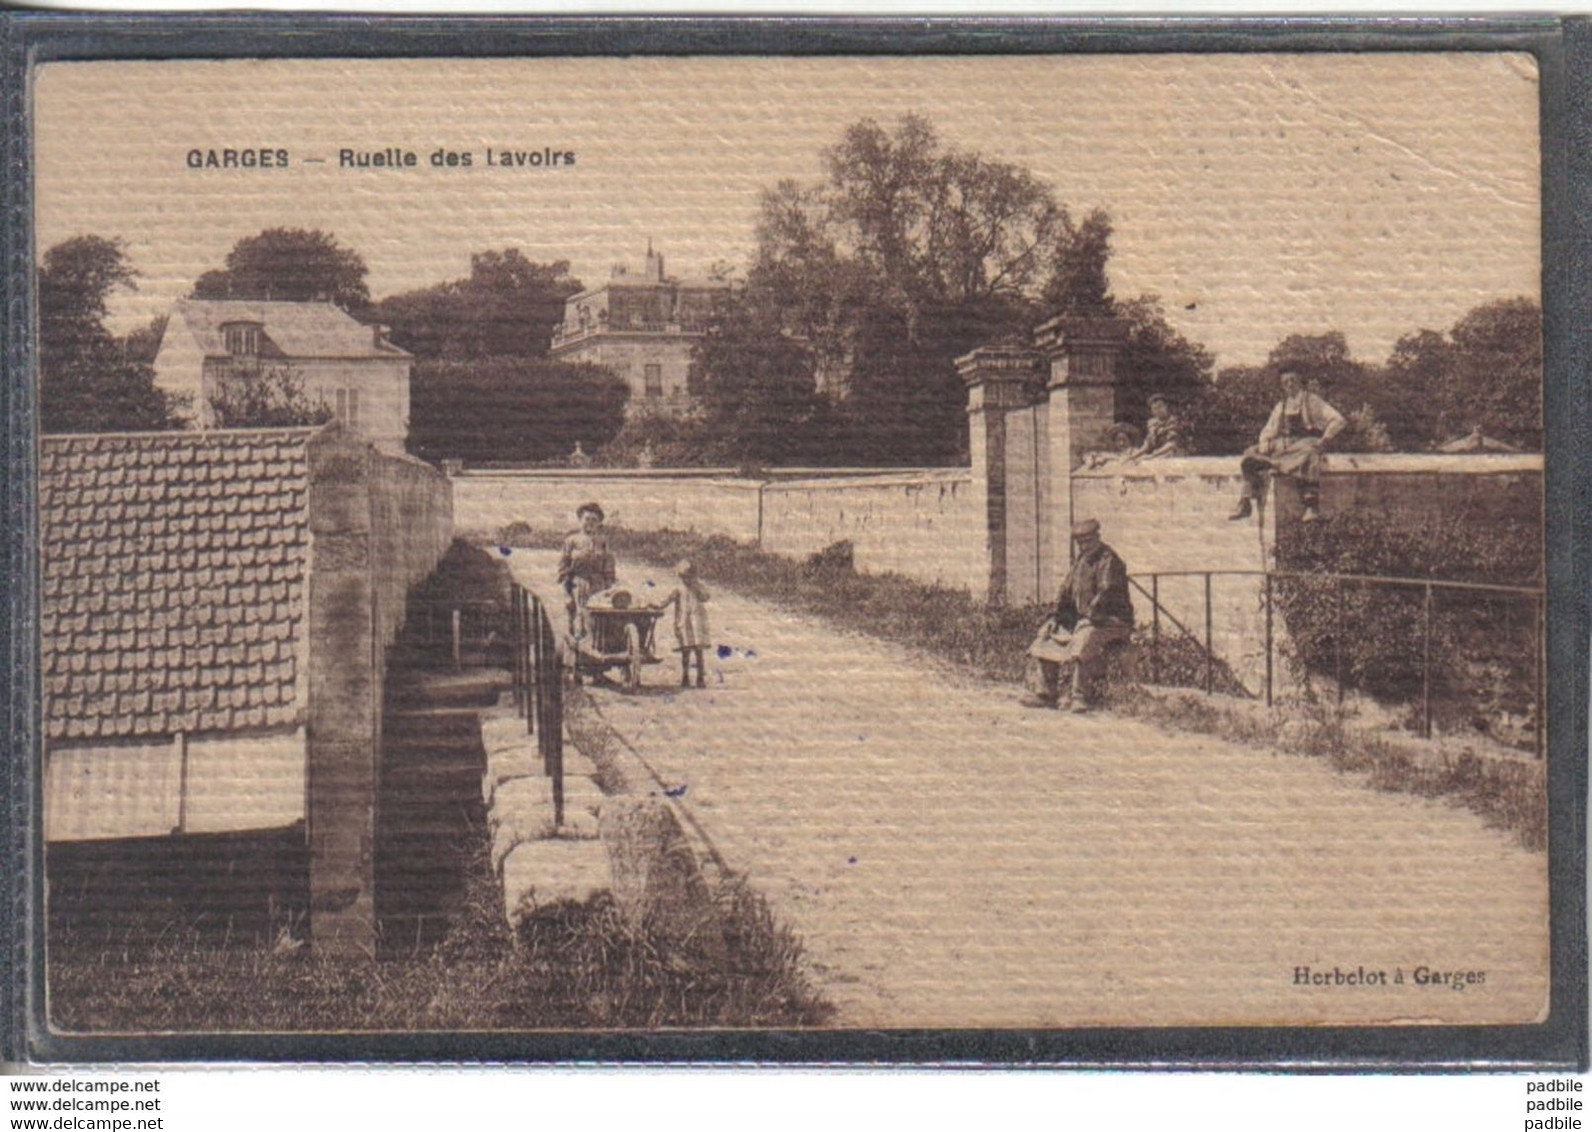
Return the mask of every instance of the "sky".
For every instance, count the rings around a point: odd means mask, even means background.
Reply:
[[[615,262],[638,263],[650,239],[675,275],[701,274],[718,261],[744,266],[753,248],[759,193],[783,178],[817,181],[823,148],[861,117],[889,125],[908,112],[930,118],[947,144],[1032,168],[1076,214],[1102,206],[1116,224],[1109,278],[1118,297],[1159,294],[1174,325],[1229,364],[1258,363],[1285,334],[1343,330],[1356,357],[1381,362],[1398,337],[1420,328],[1444,330],[1479,302],[1540,293],[1540,200],[1536,66],[1528,55],[1438,53],[1418,55],[1218,55],[865,58],[514,59],[56,63],[35,73],[37,248],[83,233],[122,238],[141,277],[139,294],[119,297],[113,313],[122,328],[167,308],[240,239],[272,226],[323,228],[363,256],[375,298],[467,275],[470,252],[516,246],[535,261],[565,259],[588,286],[602,282]],[[288,151],[286,169],[190,169],[190,151],[257,148]],[[340,150],[415,152],[416,168],[340,168]],[[487,151],[574,153],[574,164],[508,167],[484,162]],[[431,166],[436,150],[472,153],[470,168]]]

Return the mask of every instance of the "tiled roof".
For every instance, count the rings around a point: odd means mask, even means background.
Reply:
[[[189,327],[205,356],[228,356],[222,325],[235,321],[262,323],[264,340],[260,345],[260,356],[295,358],[403,358],[411,355],[388,342],[377,343],[375,328],[360,323],[332,303],[243,300],[186,300],[176,302],[172,316]]]
[[[50,739],[84,739],[296,724],[302,718],[298,690],[306,625],[308,552],[308,429],[46,436],[41,443],[40,522],[42,569],[41,619],[44,726]]]

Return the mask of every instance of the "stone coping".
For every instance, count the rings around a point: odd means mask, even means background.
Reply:
[[[1511,474],[1518,475],[1541,474],[1544,464],[1542,455],[1537,453],[1495,454],[1378,453],[1374,454],[1329,453],[1322,475],[1361,474],[1436,474],[1469,475]],[[1238,474],[1240,458],[1236,456],[1204,456],[1143,460],[1129,463],[1119,462],[1092,469],[1079,468],[1072,473],[1078,479],[1108,479],[1123,478],[1156,479]]]

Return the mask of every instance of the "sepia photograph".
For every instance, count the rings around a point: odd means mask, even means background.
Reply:
[[[835,1036],[916,1031],[1065,1033],[1176,1028],[1471,1028],[1539,1026],[1551,1017],[1549,533],[1545,519],[1543,75],[1532,51],[514,57],[47,61],[31,74],[36,347],[41,1019],[48,1036],[786,1033]]]

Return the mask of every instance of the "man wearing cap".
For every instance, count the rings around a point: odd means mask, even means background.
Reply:
[[[1100,524],[1092,518],[1074,524],[1071,533],[1077,551],[1072,567],[1060,590],[1053,615],[1045,622],[1028,654],[1036,663],[1031,668],[1032,692],[1022,700],[1024,706],[1053,708],[1059,706],[1061,668],[1070,664],[1072,672],[1069,707],[1075,712],[1087,711],[1101,676],[1108,646],[1129,639],[1134,621],[1125,565],[1117,554],[1100,540]]]

